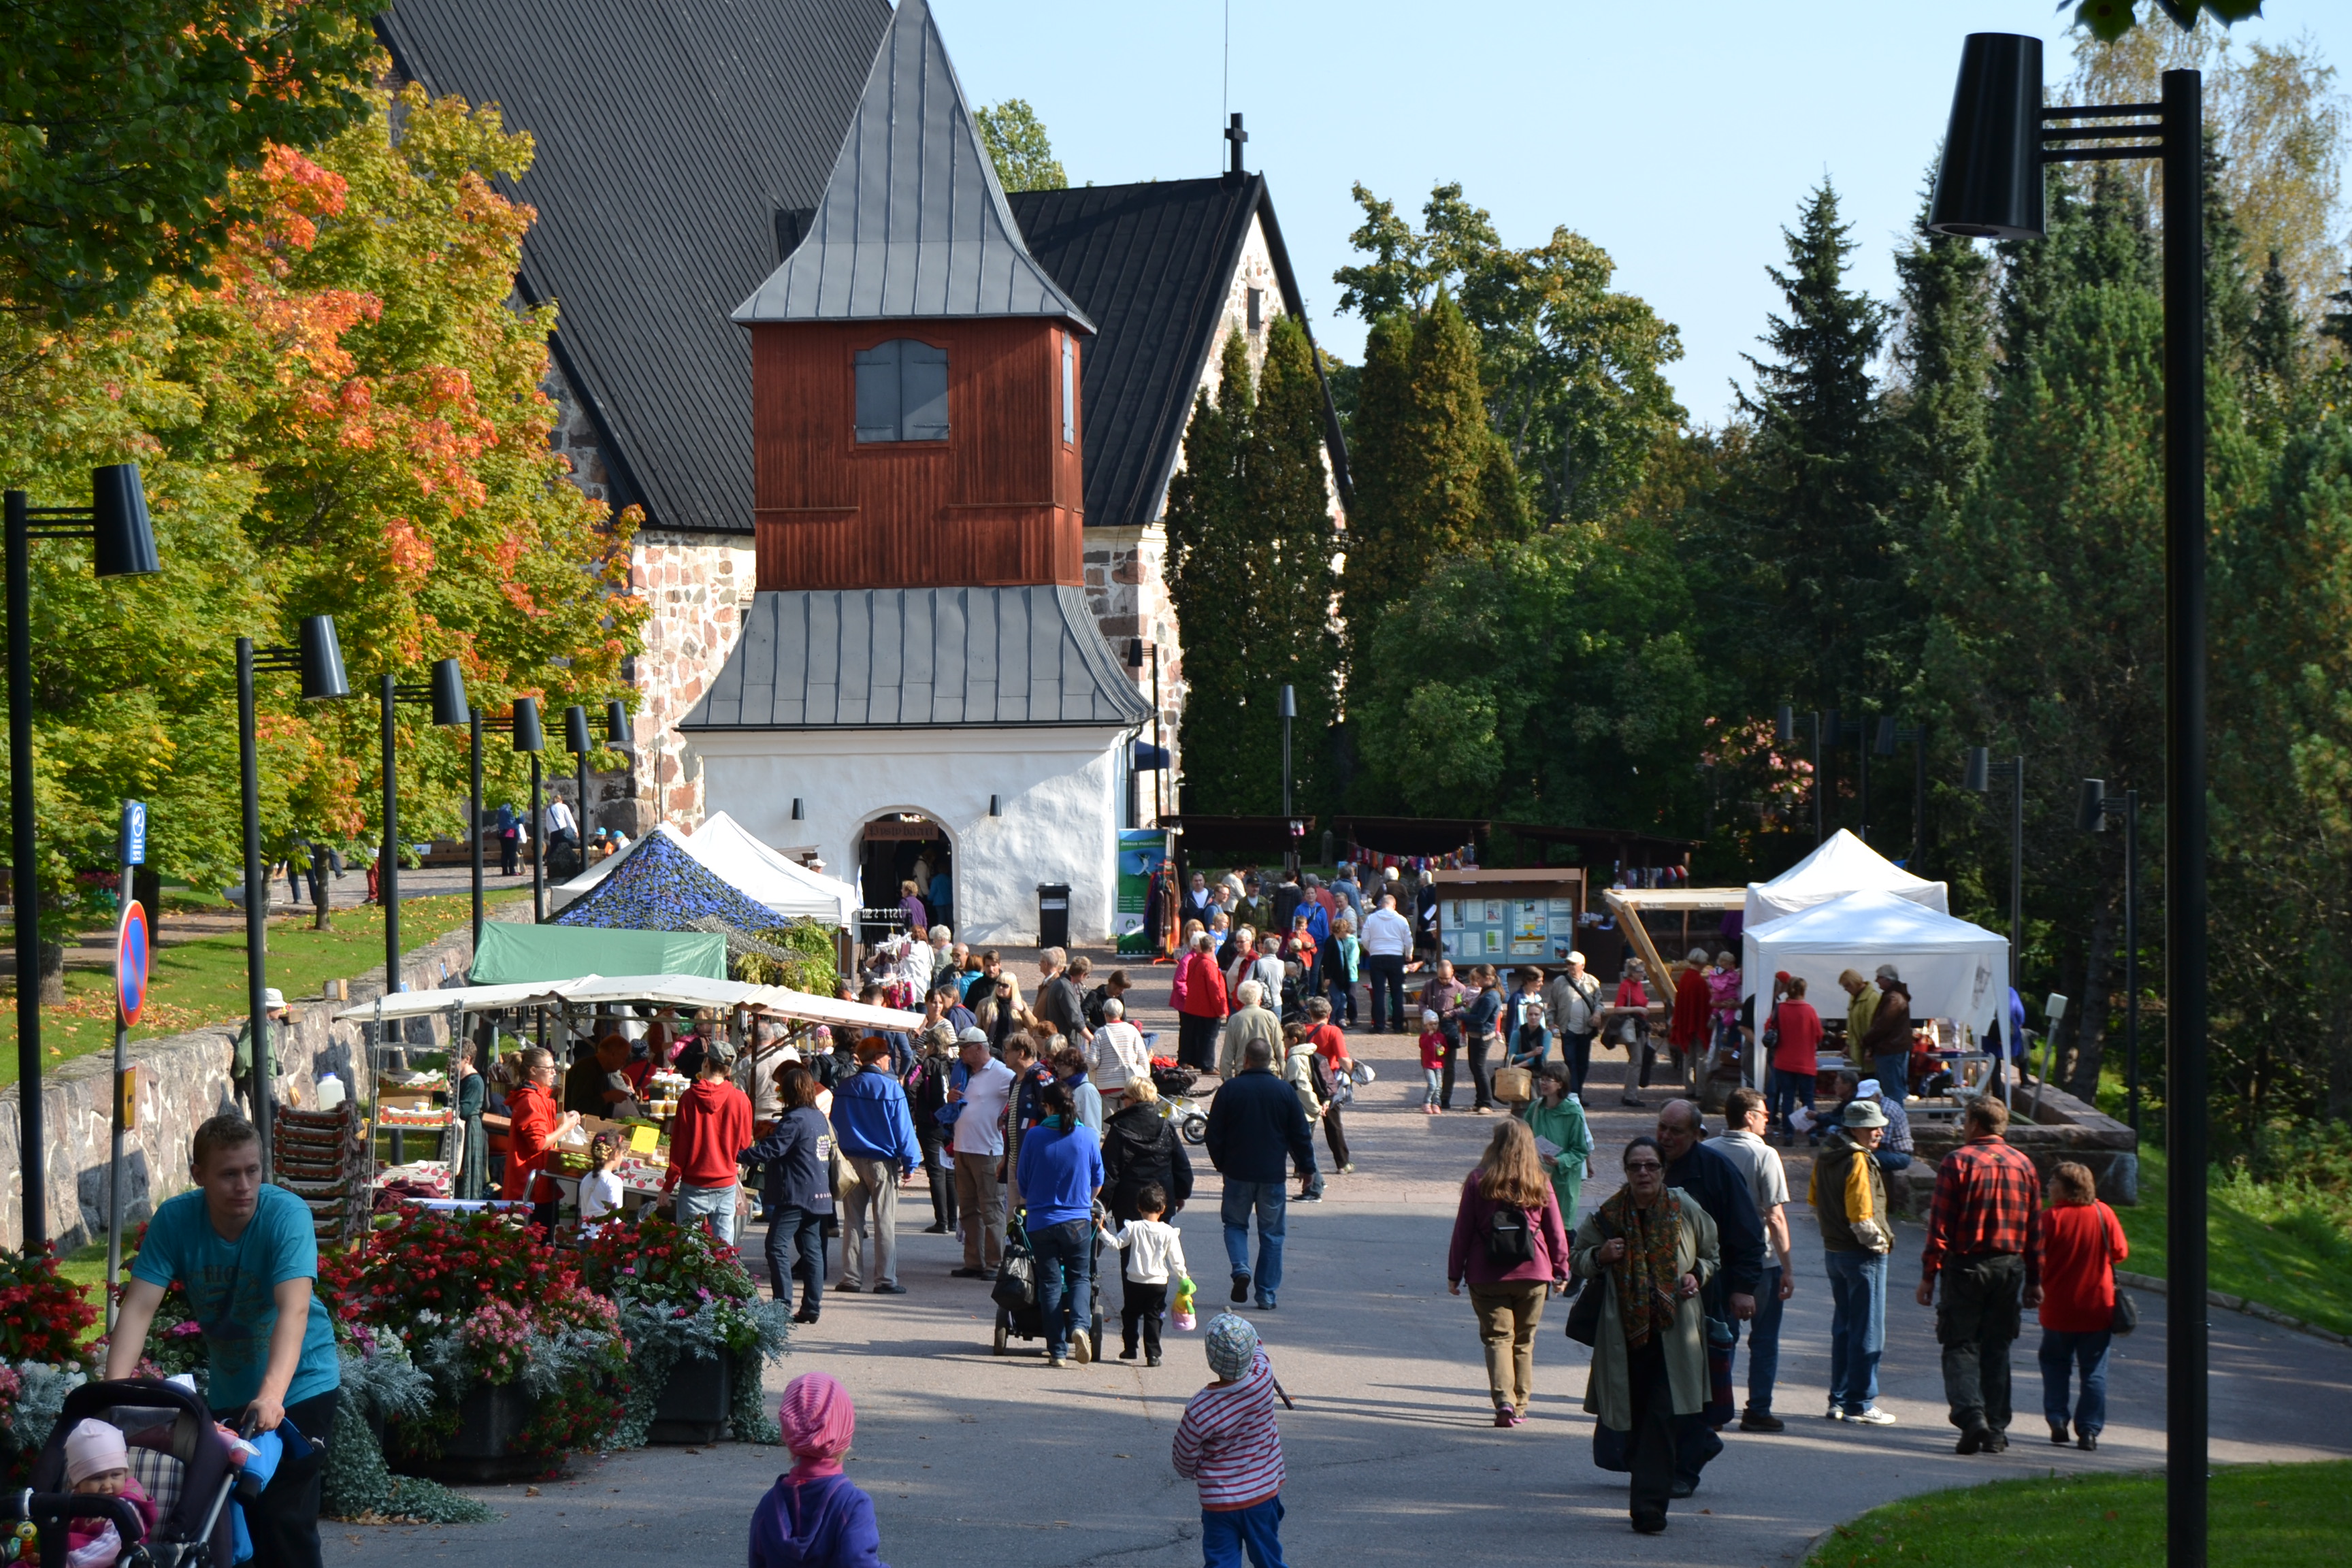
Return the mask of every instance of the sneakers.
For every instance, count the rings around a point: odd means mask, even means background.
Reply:
[[[1324,1201],[1324,1193],[1320,1186],[1300,1193],[1296,1201],[1302,1203],[1319,1203]]]
[[[1092,1345],[1087,1331],[1081,1329],[1073,1331],[1070,1343],[1070,1358],[1080,1365],[1087,1364],[1092,1359]]]
[[[1439,1114],[1439,1108],[1433,1102],[1425,1102],[1422,1108],[1424,1114],[1434,1115]]]
[[[1517,1424],[1517,1415],[1514,1406],[1507,1402],[1495,1406],[1494,1424],[1497,1428],[1508,1428]]]
[[[1252,1277],[1247,1271],[1236,1270],[1232,1273],[1232,1284],[1229,1298],[1231,1302],[1237,1305],[1245,1303],[1249,1298]]]
[[[1849,1414],[1843,1418],[1850,1422],[1871,1426],[1885,1426],[1898,1424],[1896,1417],[1873,1405],[1857,1414]]]
[[[1828,1406],[1825,1412],[1825,1418],[1832,1421],[1843,1421],[1847,1418],[1843,1409],[1839,1405],[1832,1401]]]
[[[1739,1424],[1741,1431],[1776,1433],[1785,1430],[1785,1423],[1768,1411],[1750,1406],[1743,1411]]]
[[[1046,1358],[1045,1365],[1050,1369],[1062,1369],[1066,1365],[1065,1357],[1049,1353]]]
[[[1162,1366],[1162,1356],[1158,1353],[1151,1353],[1147,1357],[1146,1363],[1148,1368],[1157,1368]]]
[[[879,1295],[904,1295],[908,1293],[906,1288],[896,1283],[880,1283],[871,1288],[870,1293]]]
[[[1262,1311],[1273,1311],[1277,1310],[1276,1299],[1270,1295],[1259,1297],[1255,1305],[1255,1310]]]
[[[1355,1172],[1355,1168],[1352,1163],[1341,1164],[1338,1169],[1338,1173],[1345,1175],[1352,1175]]]

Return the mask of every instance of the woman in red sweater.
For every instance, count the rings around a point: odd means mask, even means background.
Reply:
[[[2049,1184],[2052,1206],[2042,1215],[2040,1321],[2044,1331],[2038,1355],[2044,1383],[2045,1414],[2054,1446],[2068,1443],[2070,1374],[2079,1367],[2081,1391],[2073,1411],[2073,1433],[2081,1450],[2095,1450],[2105,1415],[2105,1363],[2111,1341],[2116,1296],[2114,1266],[2129,1256],[2126,1240],[2116,1214],[2096,1197],[2094,1176],[2084,1165],[2068,1161],[2056,1166]]]
[[[552,1093],[556,1072],[551,1055],[542,1047],[530,1047],[520,1053],[520,1062],[526,1082],[509,1099],[510,1131],[501,1194],[509,1201],[530,1201],[532,1223],[551,1234],[555,1224],[559,1189],[543,1173],[548,1146],[579,1125],[581,1119],[577,1112],[558,1113]]]
[[[1181,1064],[1203,1072],[1213,1069],[1218,1040],[1230,1008],[1224,974],[1216,963],[1214,938],[1205,931],[1193,938],[1192,948],[1181,961],[1181,996],[1173,999],[1180,1019],[1178,1058]]]
[[[1447,1262],[1450,1293],[1460,1295],[1466,1279],[1479,1323],[1497,1427],[1523,1425],[1533,1391],[1533,1342],[1547,1300],[1570,1274],[1570,1248],[1565,1225],[1528,1124],[1512,1117],[1498,1123],[1478,1164],[1464,1182]]]

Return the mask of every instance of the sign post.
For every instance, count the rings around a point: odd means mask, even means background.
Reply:
[[[142,801],[123,802],[120,842],[120,905],[115,968],[118,1001],[113,1039],[113,1107],[108,1185],[108,1258],[105,1327],[112,1332],[121,1262],[122,1182],[126,1133],[135,1123],[134,1079],[127,1059],[127,1030],[141,1016],[149,988],[152,949],[147,914],[133,896],[133,873],[147,858],[147,810]]]

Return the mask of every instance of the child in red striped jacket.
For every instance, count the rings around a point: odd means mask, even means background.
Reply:
[[[1245,1319],[1225,1312],[1210,1323],[1205,1338],[1207,1356],[1216,1379],[1189,1401],[1173,1440],[1172,1464],[1179,1475],[1197,1481],[1202,1512],[1204,1568],[1239,1568],[1245,1550],[1253,1568],[1286,1568],[1277,1536],[1283,1510],[1279,1495],[1285,1473],[1275,1413],[1276,1391],[1270,1364],[1253,1326]]]

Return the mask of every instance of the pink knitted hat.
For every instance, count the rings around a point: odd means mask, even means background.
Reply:
[[[799,1375],[789,1383],[780,1405],[779,1418],[783,1444],[796,1458],[793,1477],[801,1479],[840,1472],[840,1458],[850,1448],[855,1430],[855,1407],[845,1389],[829,1374],[814,1372]]]

